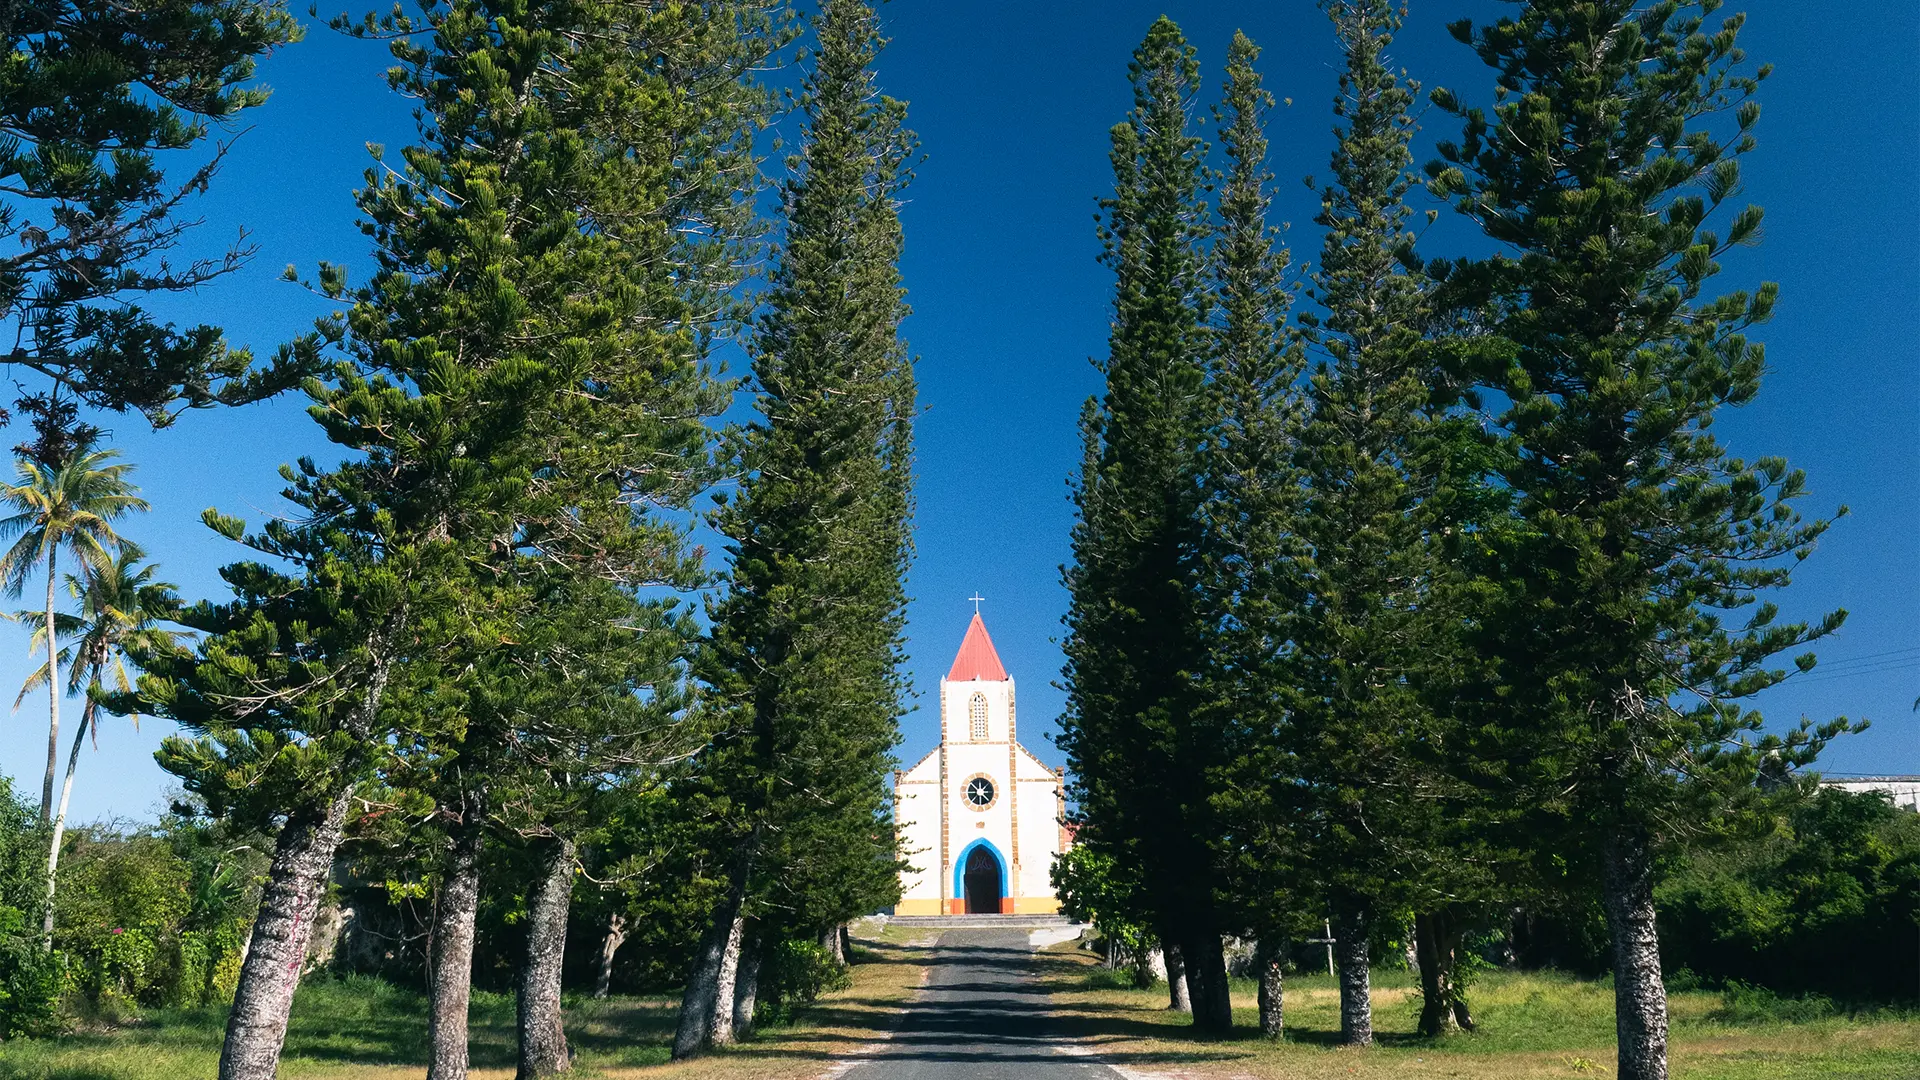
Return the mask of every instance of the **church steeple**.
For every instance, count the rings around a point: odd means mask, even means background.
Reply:
[[[1008,677],[980,616],[976,610],[955,659],[946,677],[951,682],[981,680],[1005,682]]]

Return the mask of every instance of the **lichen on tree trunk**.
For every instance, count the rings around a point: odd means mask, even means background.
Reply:
[[[1611,937],[1618,1048],[1618,1077],[1622,1080],[1667,1080],[1668,1010],[1660,964],[1655,910],[1652,892],[1652,862],[1643,839],[1617,833],[1608,838],[1604,852],[1603,905]]]
[[[1162,941],[1162,951],[1166,969],[1169,992],[1169,1009],[1191,1013],[1192,1001],[1183,953],[1178,943],[1169,938]]]
[[[348,786],[325,800],[292,813],[281,829],[244,960],[226,1030],[218,1072],[219,1080],[274,1080],[294,994],[300,979],[314,917],[325,892],[333,857],[340,842],[352,790]]]
[[[1283,948],[1277,943],[1270,943],[1263,939],[1258,945],[1256,953],[1256,976],[1258,980],[1258,996],[1259,1024],[1264,1038],[1279,1039],[1284,1033],[1284,975]]]
[[[625,940],[627,922],[623,913],[614,910],[609,916],[607,930],[602,942],[600,962],[594,995],[595,999],[605,999],[609,995],[615,955]]]
[[[706,1048],[713,1013],[717,1005],[718,984],[735,918],[743,903],[742,875],[736,873],[734,886],[720,907],[701,942],[685,987],[671,1056],[673,1060],[683,1060],[697,1055]]]
[[[547,838],[539,845],[542,850],[542,871],[529,905],[526,955],[521,971],[517,1008],[519,1053],[516,1080],[532,1080],[566,1071],[571,1068],[561,1006],[561,976],[574,866],[574,844],[566,839]]]
[[[450,831],[442,886],[436,901],[432,948],[430,1013],[428,1019],[429,1057],[427,1080],[464,1080],[468,1073],[468,1018],[472,978],[472,962],[479,891],[479,856],[483,831],[476,808],[470,806]]]
[[[740,955],[745,926],[745,916],[736,906],[724,945],[715,982],[714,1001],[708,1022],[706,1045],[710,1047],[728,1045],[734,1042],[733,1021],[733,1007]]]
[[[46,873],[46,893],[43,914],[43,947],[51,951],[55,922],[55,905],[58,864],[64,837],[67,815],[77,764],[84,741],[96,718],[97,704],[90,696],[83,708],[80,722],[76,730],[52,825]]]
[[[1373,1043],[1370,992],[1370,964],[1367,911],[1363,908],[1356,907],[1342,914],[1338,921],[1339,928],[1335,936],[1339,975],[1342,1042],[1347,1045],[1364,1046]]]
[[[733,1034],[736,1040],[750,1039],[754,1031],[754,1016],[757,1003],[758,980],[763,956],[762,946],[758,940],[749,938],[741,947],[736,973],[732,1007],[733,1013]]]

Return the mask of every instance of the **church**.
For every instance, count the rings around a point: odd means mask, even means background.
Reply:
[[[903,854],[911,869],[903,871],[898,915],[1004,914],[1054,914],[1059,906],[1050,881],[1052,863],[1070,842],[1065,825],[1064,770],[1051,770],[1016,740],[1015,683],[1006,672],[977,610],[947,676],[940,682],[940,741],[938,747],[909,770],[895,772],[894,811]]]

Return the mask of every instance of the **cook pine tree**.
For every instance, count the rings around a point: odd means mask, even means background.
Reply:
[[[1234,34],[1228,49],[1217,139],[1226,166],[1218,180],[1209,266],[1212,324],[1207,376],[1219,410],[1201,457],[1206,547],[1204,567],[1209,691],[1225,762],[1216,776],[1215,824],[1225,890],[1239,901],[1231,920],[1261,943],[1255,954],[1261,1030],[1277,1039],[1283,1027],[1284,942],[1297,936],[1303,903],[1295,808],[1288,786],[1275,780],[1297,774],[1286,739],[1286,656],[1290,649],[1301,578],[1299,441],[1303,412],[1297,384],[1304,358],[1300,336],[1287,322],[1295,294],[1281,229],[1273,222],[1267,119],[1275,103],[1256,66],[1261,49],[1242,33]]]
[[[660,132],[689,133],[638,110],[631,92],[661,55],[619,35],[638,31],[608,6],[550,5],[511,15],[466,2],[395,20],[396,84],[421,98],[419,141],[402,153],[404,167],[374,172],[358,198],[376,254],[368,284],[350,288],[340,267],[323,266],[318,288],[350,308],[321,326],[344,358],[329,383],[312,385],[315,416],[334,443],[363,455],[329,471],[305,461],[289,472],[299,520],[272,524],[249,540],[296,573],[238,568],[238,601],[195,612],[209,634],[196,663],[159,664],[151,693],[201,737],[170,744],[167,761],[193,787],[216,786],[257,745],[299,745],[311,760],[267,813],[288,821],[223,1051],[222,1076],[271,1076],[312,913],[353,787],[389,762],[392,749],[431,740],[470,751],[466,696],[513,636],[530,588],[525,565],[629,588],[689,584],[692,564],[683,529],[634,509],[685,503],[704,481],[708,417],[725,404],[702,356],[710,327],[661,309],[658,284],[678,273],[712,288],[697,253],[676,244],[683,192],[711,199],[717,163],[737,142],[690,133],[704,157],[680,157]],[[435,1075],[461,1076],[466,1060],[461,957],[441,949],[433,1044]],[[555,994],[530,994],[519,1025],[523,1076],[565,1069]],[[236,654],[271,677],[250,695],[226,693]],[[453,902],[475,889],[442,889],[441,923],[472,919]],[[271,652],[284,638],[312,638],[291,661]],[[530,953],[522,979],[558,970]],[[727,247],[707,216],[699,242]],[[723,92],[702,99],[734,110],[741,98]],[[272,703],[265,711],[222,706],[240,699]],[[688,308],[710,310],[709,297],[680,294]],[[287,755],[267,755],[258,766],[274,773]],[[667,37],[713,44],[678,27]],[[221,530],[240,537],[238,523],[215,517]]]
[[[1216,411],[1206,376],[1210,351],[1205,142],[1192,133],[1192,110],[1200,76],[1193,51],[1174,22],[1163,17],[1152,25],[1129,66],[1134,108],[1109,133],[1115,192],[1101,202],[1102,261],[1116,276],[1108,355],[1099,365],[1106,387],[1082,409],[1083,466],[1072,487],[1076,516],[1065,582],[1068,591],[1065,684],[1069,700],[1059,744],[1069,757],[1083,840],[1118,861],[1138,864],[1156,935],[1180,949],[1197,1028],[1222,1031],[1232,1026],[1216,894],[1219,879],[1208,785],[1222,749],[1201,683],[1207,665],[1201,477],[1203,448]]]
[[[1843,720],[1760,736],[1761,717],[1741,701],[1815,662],[1810,652],[1776,660],[1839,626],[1843,612],[1806,624],[1781,622],[1766,592],[1782,587],[1828,526],[1793,509],[1806,480],[1778,457],[1734,458],[1712,434],[1714,420],[1757,396],[1766,364],[1763,346],[1747,335],[1773,312],[1775,285],[1712,296],[1706,288],[1727,251],[1758,241],[1762,211],[1739,203],[1741,158],[1754,148],[1763,66],[1752,68],[1738,42],[1744,15],[1717,16],[1718,3],[1534,0],[1510,18],[1450,28],[1495,72],[1491,112],[1445,90],[1433,97],[1463,128],[1429,168],[1432,188],[1482,228],[1499,253],[1455,268],[1450,288],[1496,312],[1509,357],[1475,373],[1504,399],[1496,424],[1508,450],[1499,479],[1514,493],[1515,526],[1489,538],[1503,564],[1481,647],[1498,661],[1497,693],[1483,696],[1468,754],[1493,766],[1482,777],[1501,799],[1528,806],[1536,840],[1596,882],[1610,938],[1622,1080],[1662,1080],[1667,1074],[1668,1021],[1653,897],[1655,862],[1669,846],[1730,824],[1757,796],[1760,765],[1790,773],[1849,725]]]
[[[0,26],[0,48],[11,61],[0,90],[0,174],[9,178],[0,199],[0,319],[15,329],[0,358],[31,402],[58,395],[91,409],[142,414],[155,427],[165,427],[184,409],[251,402],[295,386],[321,364],[314,339],[303,336],[258,368],[250,351],[230,347],[221,329],[208,324],[179,328],[150,310],[150,297],[205,287],[246,265],[256,249],[243,238],[210,254],[184,259],[171,256],[198,222],[194,202],[213,185],[232,142],[216,133],[267,102],[269,90],[253,82],[258,59],[302,37],[300,25],[278,0],[188,1],[156,13],[100,0],[48,0],[10,7]]]
[[[1334,106],[1336,143],[1316,222],[1324,229],[1321,256],[1313,271],[1313,339],[1321,358],[1308,381],[1309,417],[1298,454],[1305,490],[1300,532],[1309,550],[1291,665],[1293,706],[1289,733],[1306,803],[1302,849],[1313,864],[1337,942],[1343,1043],[1362,1046],[1372,1041],[1369,944],[1376,927],[1424,899],[1417,887],[1430,872],[1432,784],[1408,750],[1434,733],[1420,678],[1443,644],[1432,589],[1441,568],[1427,494],[1432,485],[1429,419],[1440,389],[1428,340],[1427,283],[1415,269],[1408,192],[1413,185],[1410,107],[1415,89],[1396,75],[1385,51],[1403,18],[1395,0],[1326,0],[1326,10],[1344,59]]]
[[[733,556],[724,594],[712,610],[713,633],[698,662],[720,730],[695,765],[695,784],[721,817],[727,889],[712,913],[688,978],[672,1053],[679,1059],[734,1040],[743,958],[795,938],[814,938],[854,915],[897,899],[899,858],[886,783],[903,703],[903,579],[911,555],[913,368],[898,329],[907,312],[898,264],[904,241],[897,213],[916,144],[904,126],[905,106],[878,91],[872,67],[883,42],[874,10],[861,0],[826,0],[811,23],[816,43],[800,99],[800,146],[787,165],[771,281],[751,344],[757,417],[742,434],[740,490],[713,517]],[[808,869],[831,867],[830,883]]]

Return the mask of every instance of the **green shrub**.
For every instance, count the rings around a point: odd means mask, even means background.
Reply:
[[[823,994],[845,989],[851,985],[850,972],[831,953],[815,941],[784,941],[771,950],[762,962],[755,1017],[757,1025],[772,1025],[790,1022],[796,1008],[816,1000]]]
[[[0,1040],[24,1036],[37,1036],[57,1033],[62,1028],[58,1006],[64,990],[64,956],[46,951],[41,945],[37,926],[29,925],[23,912],[12,906],[0,906]]]
[[[1884,796],[1825,789],[1790,807],[1775,835],[1734,849],[1696,855],[1676,867],[1657,891],[1664,965],[1669,971],[1688,970],[1708,985],[1763,987],[1782,994],[1820,994],[1855,1002],[1913,1000],[1920,977],[1920,815],[1895,808]]]
[[[79,829],[64,854],[55,904],[55,945],[71,957],[78,990],[93,1007],[116,1011],[166,1001],[178,976],[180,925],[189,912],[191,872],[163,839],[142,833],[125,834],[95,829]]]
[[[58,1004],[66,986],[63,956],[45,951],[40,934],[44,902],[47,831],[40,825],[35,812],[15,798],[9,779],[0,775],[0,1039],[49,1033],[59,1028]]]

